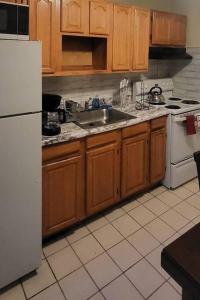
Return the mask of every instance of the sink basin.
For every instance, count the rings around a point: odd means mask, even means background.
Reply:
[[[113,109],[100,109],[98,110],[94,110],[81,112],[75,113],[73,115],[75,122],[79,126],[84,129],[89,129],[103,126],[115,123],[120,121],[124,121],[132,119],[135,119],[136,117],[130,115],[120,111]]]

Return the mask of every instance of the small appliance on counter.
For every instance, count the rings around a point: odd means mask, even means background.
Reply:
[[[62,98],[60,95],[48,94],[43,94],[42,97],[42,134],[48,136],[52,136],[60,134],[61,130],[59,116],[59,111],[60,103]]]
[[[148,100],[150,104],[157,105],[161,105],[165,104],[165,98],[164,98],[162,89],[158,84],[154,84],[156,85],[150,89],[148,96]]]

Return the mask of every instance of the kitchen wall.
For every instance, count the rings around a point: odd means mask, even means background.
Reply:
[[[174,64],[170,71],[174,82],[175,91],[176,95],[182,97],[187,98],[191,98],[195,99],[200,100],[200,36],[199,32],[200,20],[199,16],[200,8],[200,0],[175,0],[172,4],[172,11],[182,14],[187,15],[187,52],[193,56],[193,60],[186,63],[186,61],[178,61]]]
[[[193,56],[193,59],[190,61],[184,60],[180,60],[172,63],[170,68],[169,66],[169,73],[172,78],[173,78],[174,86],[174,92],[178,97],[187,98],[191,98],[195,100],[200,100],[200,48],[187,48],[187,52]]]
[[[150,63],[149,72],[144,74],[138,73],[124,73],[97,75],[87,76],[65,77],[43,78],[43,92],[52,93],[62,95],[65,100],[69,99],[74,100],[78,102],[85,102],[89,97],[93,97],[97,95],[103,97],[107,100],[113,97],[117,101],[119,93],[119,84],[121,79],[126,78],[130,79],[130,94],[132,91],[132,86],[133,82],[143,79],[150,78],[161,78],[168,77],[170,72],[169,65],[168,61],[163,61],[151,60]]]

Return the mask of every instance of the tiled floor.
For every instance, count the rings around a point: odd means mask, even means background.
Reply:
[[[43,248],[43,262],[37,273],[27,277],[0,294],[0,300],[23,300],[27,299],[38,300],[84,300],[88,299],[95,300],[140,300],[144,299],[155,300],[181,300],[181,289],[176,283],[161,267],[160,262],[161,252],[163,248],[200,221],[200,196],[197,179],[196,179],[173,191],[169,191],[162,186],[121,205],[85,223],[74,231],[55,239]]]

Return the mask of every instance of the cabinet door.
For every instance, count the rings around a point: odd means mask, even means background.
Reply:
[[[150,183],[152,184],[160,181],[164,178],[165,174],[166,158],[166,130],[165,128],[161,128],[161,129],[153,131],[151,134],[151,146],[150,169]]]
[[[186,16],[176,15],[172,15],[171,18],[170,36],[172,46],[173,45],[176,45],[185,46],[186,42],[186,25],[187,21]]]
[[[72,224],[78,221],[83,213],[84,195],[84,185],[83,164],[83,160],[81,156],[70,158],[62,161],[50,164],[43,166],[43,235],[46,236],[67,227]]]
[[[58,10],[59,8],[57,5],[57,0],[52,1],[50,0],[32,0],[30,3],[30,40],[38,40],[42,41],[42,63],[43,73],[55,73],[56,56],[57,32],[59,24]]]
[[[114,18],[113,39],[113,70],[116,70],[127,71],[131,69],[131,29],[132,23],[131,21],[132,11],[131,7],[124,6],[118,5],[114,5]]]
[[[134,32],[134,43],[133,52],[134,50],[133,57],[133,69],[136,70],[143,70],[148,69],[149,53],[149,47],[150,27],[150,12],[148,9],[136,8],[135,7],[134,14],[134,28],[133,26]]]
[[[147,133],[131,138],[123,140],[122,151],[122,174],[121,189],[123,198],[128,196],[143,189],[147,186],[148,182],[149,162],[149,135],[150,134]]]
[[[154,10],[153,14],[152,27],[152,44],[169,45],[170,43],[170,28],[171,18],[171,14],[170,14],[163,12],[155,12]]]
[[[90,1],[90,34],[96,34],[109,35],[110,11],[111,6],[109,3],[100,1]]]
[[[69,32],[74,33],[86,33],[87,29],[86,30],[87,24],[88,23],[89,25],[89,20],[88,16],[89,10],[89,4],[87,0],[62,0],[61,3],[61,31]]]
[[[118,145],[114,144],[110,144],[93,150],[90,150],[87,154],[87,214],[92,214],[105,208],[113,204],[119,200],[120,163],[120,149]]]

